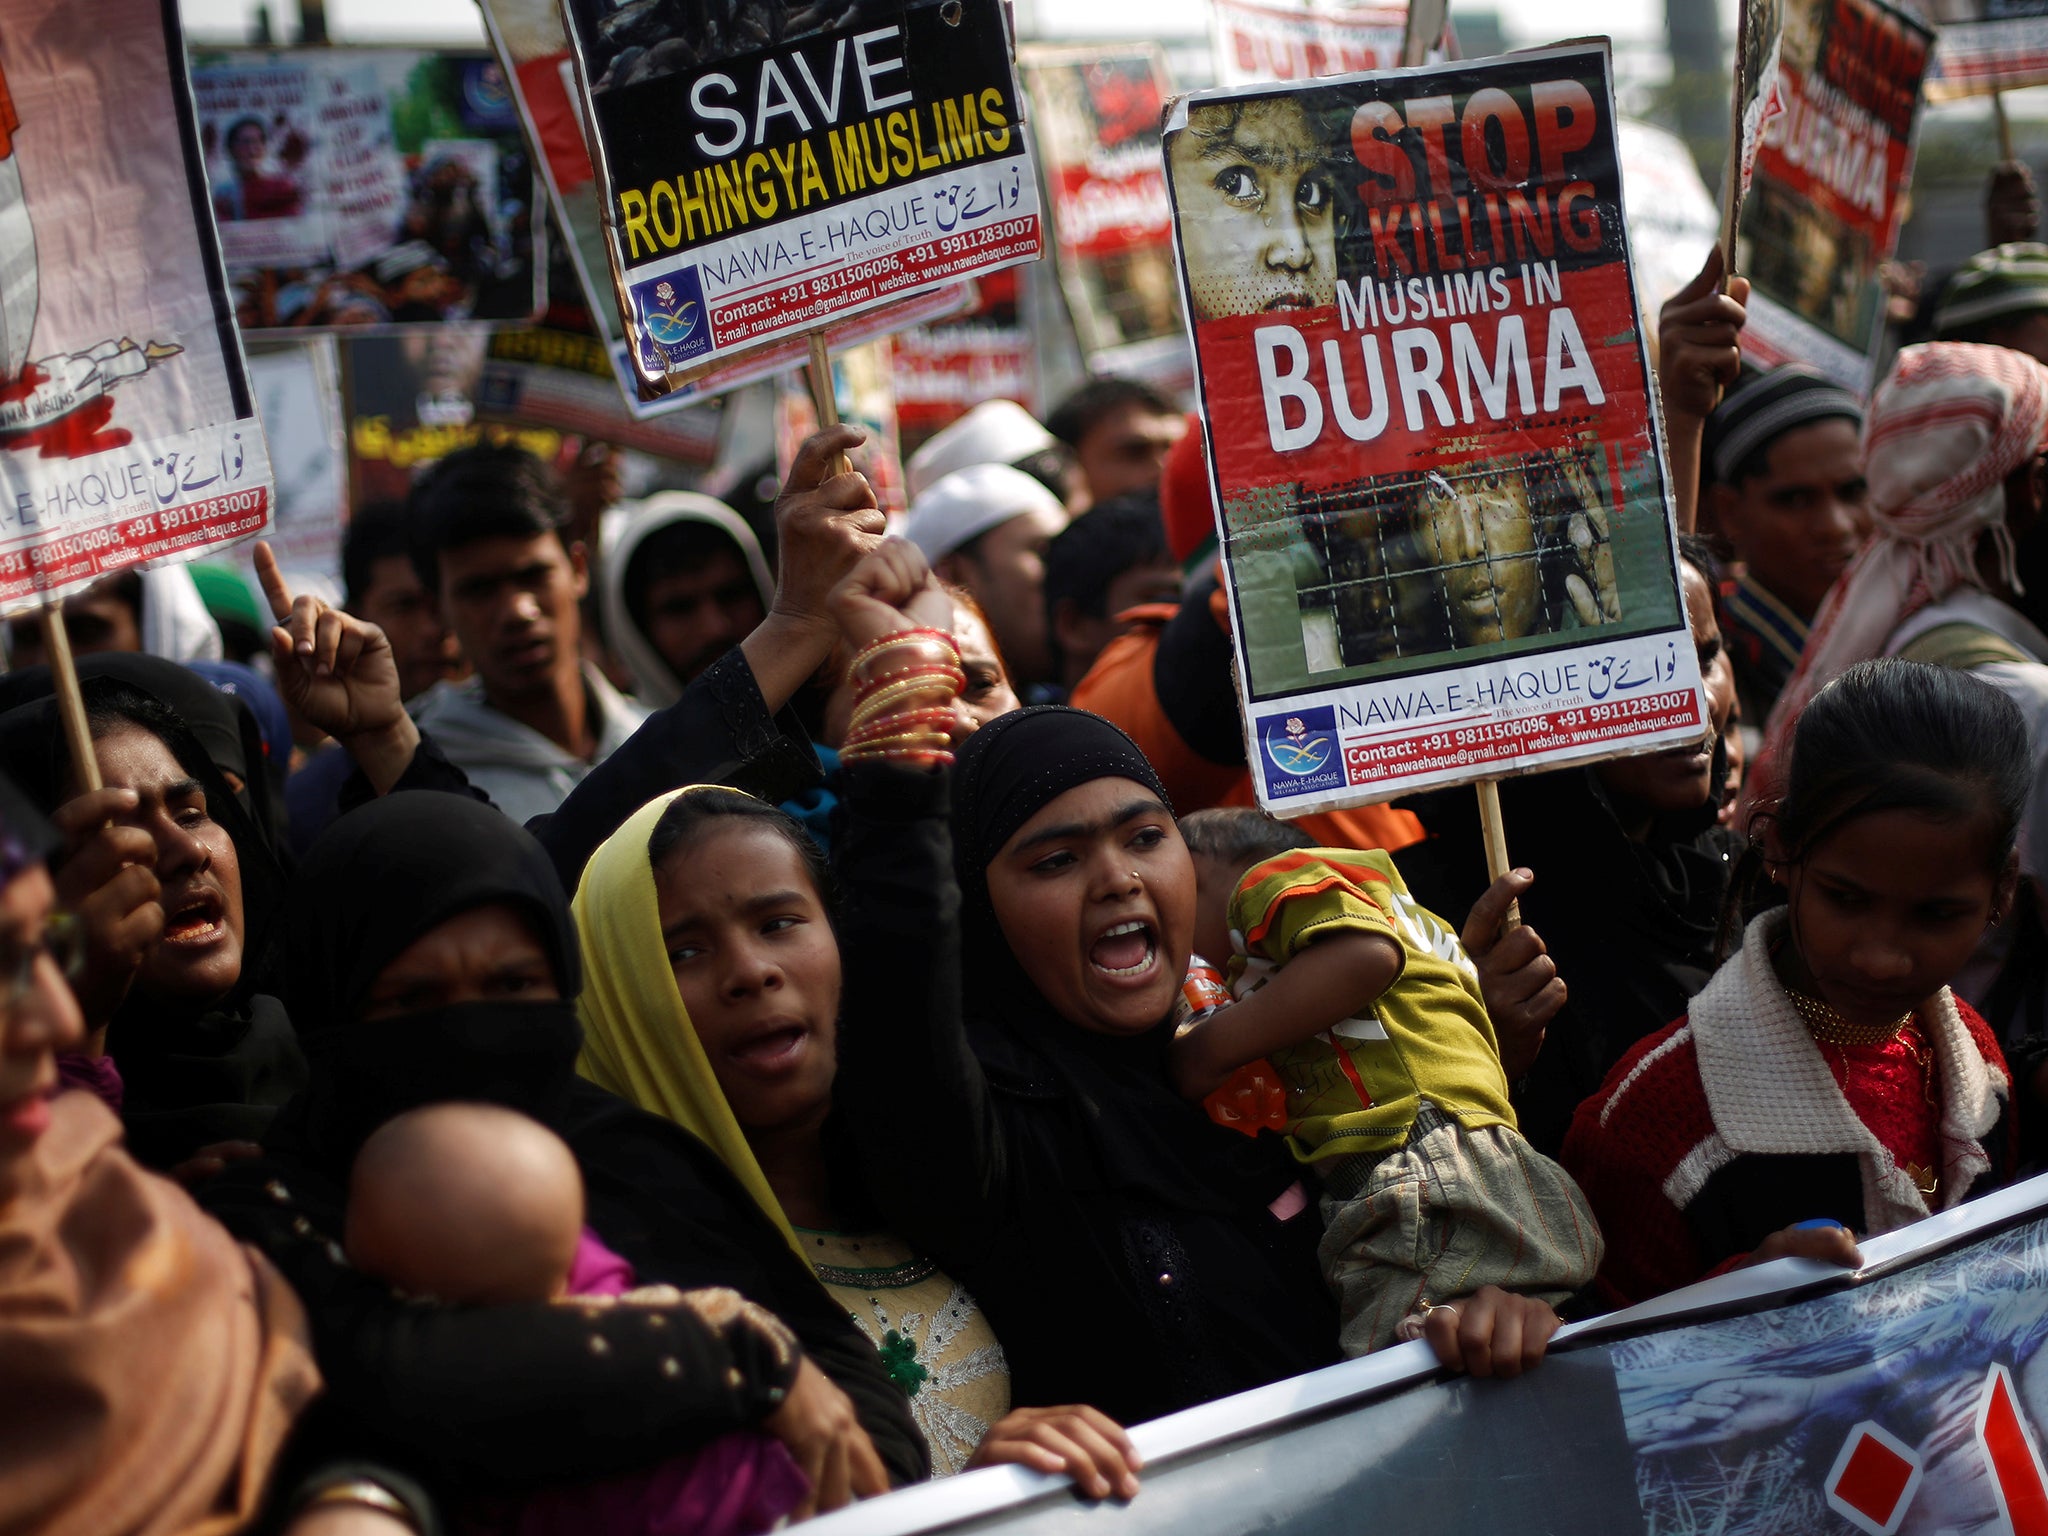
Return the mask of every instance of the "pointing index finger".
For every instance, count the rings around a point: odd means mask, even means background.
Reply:
[[[290,618],[293,607],[293,596],[274,555],[266,541],[258,541],[254,547],[254,563],[257,575],[275,622],[282,625]]]

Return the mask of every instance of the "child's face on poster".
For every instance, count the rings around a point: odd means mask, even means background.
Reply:
[[[1190,111],[1187,128],[1174,139],[1170,155],[1194,317],[1198,322],[1230,316],[1325,307],[1336,302],[1335,185],[1327,151],[1303,108],[1294,100],[1275,98],[1239,104],[1202,105]]]

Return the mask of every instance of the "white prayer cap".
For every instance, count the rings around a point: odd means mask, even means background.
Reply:
[[[907,488],[913,500],[946,475],[977,464],[1011,464],[1058,444],[1058,440],[1022,407],[1008,400],[989,400],[977,406],[926,441],[911,457],[906,467]]]
[[[944,476],[911,503],[903,533],[933,564],[990,530],[1019,516],[1047,510],[1065,522],[1068,514],[1063,503],[1037,479],[1004,464],[977,464]]]

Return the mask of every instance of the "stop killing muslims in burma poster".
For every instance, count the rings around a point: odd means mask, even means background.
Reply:
[[[1623,221],[1609,61],[1604,47],[1585,45],[1468,64],[1197,94],[1175,107],[1165,139],[1184,295],[1195,344],[1249,745],[1265,805],[1286,815],[1535,767],[1679,745],[1705,729],[1696,657],[1679,596],[1668,484]]]

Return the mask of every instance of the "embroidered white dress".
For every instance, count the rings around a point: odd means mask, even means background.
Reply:
[[[870,1234],[841,1234],[796,1229],[819,1278],[876,1347],[893,1380],[907,1392],[915,1421],[930,1447],[933,1476],[948,1476],[964,1468],[989,1426],[1009,1410],[1010,1395],[1008,1363],[983,1312],[965,1289],[895,1238]]]

